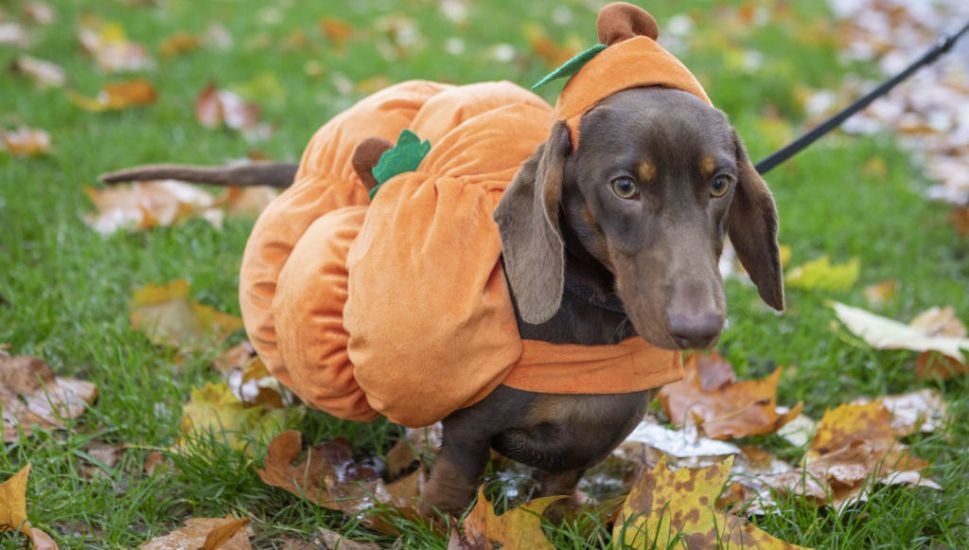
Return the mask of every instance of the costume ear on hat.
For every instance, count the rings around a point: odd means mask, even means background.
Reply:
[[[697,79],[678,59],[656,42],[659,32],[655,19],[642,8],[625,2],[617,2],[603,6],[597,17],[596,26],[600,43],[577,55],[537,83],[537,87],[557,78],[571,77],[560,94],[555,109],[556,117],[565,122],[570,131],[573,150],[579,148],[579,129],[581,116],[607,97],[620,91],[637,87],[660,86],[684,91],[692,94],[709,104],[710,100]]]

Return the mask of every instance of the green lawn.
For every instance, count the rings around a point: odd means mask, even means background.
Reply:
[[[57,373],[91,379],[100,389],[98,402],[67,431],[43,433],[2,446],[0,480],[32,463],[28,510],[33,524],[52,534],[63,547],[133,547],[196,516],[252,516],[256,546],[273,547],[282,535],[304,537],[319,525],[390,544],[351,520],[263,484],[255,474],[264,448],[248,455],[204,440],[174,458],[175,467],[146,476],[141,467],[149,450],[169,448],[178,437],[180,409],[191,389],[219,376],[207,366],[220,349],[178,358],[175,351],[156,347],[128,324],[130,291],[145,284],[188,278],[194,299],[237,315],[238,264],[252,220],[230,218],[220,232],[199,219],[174,228],[102,237],[82,223],[82,216],[93,209],[83,191],[102,172],[139,163],[168,161],[221,163],[256,148],[279,160],[296,160],[313,130],[364,93],[341,93],[334,81],[432,79],[461,83],[504,78],[528,86],[550,69],[531,50],[522,28],[538,24],[557,40],[591,45],[595,10],[584,0],[516,2],[511,0],[472,1],[467,24],[459,25],[443,16],[436,1],[385,2],[129,1],[78,2],[57,0],[55,23],[35,28],[36,40],[28,53],[63,65],[69,76],[68,87],[86,95],[126,76],[102,74],[78,44],[74,34],[80,17],[91,13],[122,24],[130,38],[146,44],[159,66],[146,75],[159,90],[157,105],[114,113],[88,113],[69,103],[64,89],[38,90],[28,79],[0,75],[0,126],[10,128],[22,123],[47,130],[53,138],[53,154],[42,158],[0,157],[0,343],[9,343],[14,353],[40,355]],[[939,433],[911,438],[913,453],[934,463],[929,473],[944,489],[881,488],[866,504],[840,516],[792,498],[779,514],[756,519],[756,523],[779,538],[818,548],[959,547],[969,538],[969,469],[966,378],[936,383],[917,381],[912,371],[914,353],[873,351],[831,330],[830,299],[866,308],[863,286],[892,277],[901,281],[900,292],[876,312],[906,321],[928,306],[952,304],[961,319],[969,319],[969,244],[950,229],[944,207],[924,201],[918,191],[927,182],[888,135],[869,138],[837,134],[827,138],[768,176],[781,212],[781,241],[793,248],[793,266],[826,253],[837,261],[860,258],[862,280],[847,292],[788,291],[788,311],[779,317],[763,306],[750,286],[729,281],[730,324],[720,347],[744,377],[764,375],[776,365],[788,366],[781,383],[780,403],[803,401],[810,416],[857,397],[936,387],[945,393],[955,420]],[[804,89],[837,89],[848,72],[872,73],[872,68],[839,64],[836,33],[822,2],[796,0],[761,26],[744,23],[726,1],[650,2],[661,28],[674,13],[690,14],[696,26],[684,39],[683,60],[699,75],[716,105],[729,115],[756,160],[765,156],[800,129]],[[235,132],[206,130],[193,119],[194,96],[211,79],[257,100],[276,130],[270,140],[251,145]],[[362,427],[311,412],[296,426],[311,443],[345,434],[360,454],[384,454],[399,430],[383,421]],[[373,37],[376,19],[402,15],[413,21],[421,37],[402,59],[387,61]],[[206,48],[171,59],[157,53],[163,40],[179,30],[199,34],[218,21],[230,31],[234,41],[229,49]],[[89,480],[83,475],[85,449],[93,441],[131,445],[121,462]],[[608,544],[607,530],[583,525],[549,526],[547,532],[562,548]],[[324,15],[342,18],[358,30],[342,52],[333,51],[316,24]],[[420,525],[403,521],[402,547],[445,547],[447,542]],[[492,49],[503,42],[519,53],[510,61],[496,61]],[[7,18],[18,18],[23,1],[0,3]],[[0,548],[20,548],[23,537],[0,534]],[[20,51],[0,45],[0,67],[6,67]],[[448,54],[445,44],[455,36],[464,42],[461,55]],[[322,64],[323,76],[308,76],[303,66],[312,59]],[[747,49],[761,52],[760,65],[744,61]],[[875,158],[885,161],[885,171],[862,169]],[[299,29],[307,41],[294,47],[286,43]],[[791,454],[778,440],[766,438],[770,447]],[[552,101],[557,85],[542,92]]]

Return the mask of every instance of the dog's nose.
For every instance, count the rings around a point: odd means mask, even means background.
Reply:
[[[720,315],[712,312],[696,314],[668,314],[668,325],[669,331],[680,347],[687,348],[704,348],[710,346],[722,331],[722,319]]]

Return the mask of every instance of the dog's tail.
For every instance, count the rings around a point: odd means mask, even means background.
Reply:
[[[103,174],[98,177],[102,182],[111,184],[135,181],[169,179],[234,187],[243,187],[264,185],[280,188],[289,187],[293,183],[298,167],[295,163],[262,162],[233,166],[206,166],[167,164],[144,165]]]

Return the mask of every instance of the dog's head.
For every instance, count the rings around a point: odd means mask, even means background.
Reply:
[[[609,96],[581,117],[579,146],[574,148],[568,127],[561,121],[553,127],[549,140],[524,164],[494,214],[500,228],[507,277],[523,320],[534,325],[550,319],[561,306],[565,274],[566,248],[563,229],[575,236],[580,246],[614,276],[616,293],[638,334],[656,346],[674,349],[711,346],[719,337],[725,316],[725,300],[718,262],[725,233],[729,235],[739,258],[766,303],[780,311],[784,301],[777,241],[777,212],[769,190],[749,160],[744,147],[722,113],[691,94],[665,87],[632,88]]]

